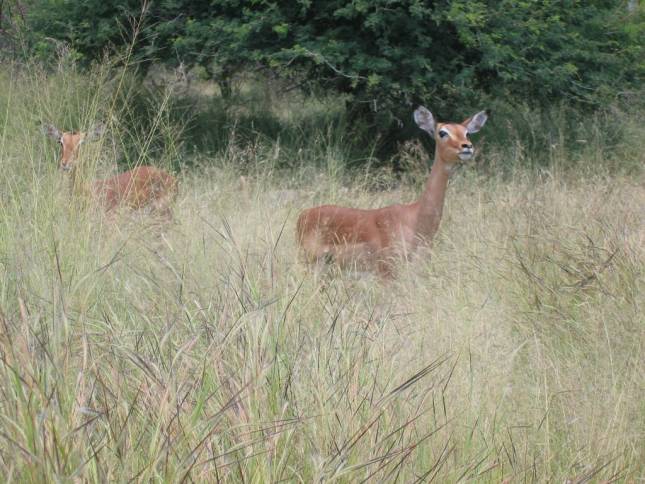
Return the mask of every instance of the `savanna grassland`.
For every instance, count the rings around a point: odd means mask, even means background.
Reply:
[[[450,181],[444,218],[434,244],[403,264],[395,281],[385,282],[372,275],[307,268],[299,259],[293,234],[299,210],[323,202],[370,208],[415,199],[428,171],[427,155],[418,145],[403,146],[399,171],[365,163],[357,168],[340,102],[291,93],[281,97],[267,89],[248,88],[234,108],[219,117],[207,112],[208,95],[186,107],[170,89],[142,99],[126,77],[102,71],[84,75],[63,67],[57,72],[18,68],[0,72],[0,474],[5,482],[206,481],[245,482],[458,482],[574,482],[641,481],[645,476],[645,332],[644,327],[645,201],[642,110],[616,106],[579,124],[571,133],[555,112],[550,123],[519,109],[512,120],[494,112],[476,143],[480,163],[461,168]],[[108,121],[108,132],[100,142],[87,145],[80,157],[98,177],[117,170],[116,164],[153,164],[176,170],[181,185],[171,224],[127,213],[112,219],[68,190],[65,176],[56,169],[57,146],[41,134],[38,123],[47,120],[67,129],[85,129],[98,118]],[[261,121],[281,126],[272,136],[262,130]],[[197,150],[211,130],[212,150]],[[150,116],[139,123],[136,108],[143,104]]]

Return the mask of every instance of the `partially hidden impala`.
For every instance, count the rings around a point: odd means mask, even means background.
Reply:
[[[442,215],[447,186],[450,175],[456,165],[469,160],[474,156],[474,147],[468,135],[479,132],[487,120],[487,112],[481,111],[461,123],[444,123],[436,122],[431,112],[422,105],[413,112],[416,124],[435,139],[435,158],[423,192],[418,200],[409,204],[398,204],[376,209],[361,209],[330,205],[323,205],[302,211],[297,222],[297,240],[308,262],[322,261],[335,262],[342,266],[355,264],[377,270],[382,275],[388,277],[392,275],[396,260],[405,257],[416,249],[419,244],[430,242],[437,232]]]
[[[70,173],[72,190],[78,190],[87,195],[108,213],[122,207],[136,210],[141,209],[147,209],[155,213],[171,219],[171,207],[177,193],[177,182],[176,178],[164,170],[151,166],[139,166],[110,178],[88,181],[77,176],[77,165],[79,148],[83,143],[96,140],[103,134],[106,127],[102,124],[97,124],[89,132],[69,131],[61,131],[52,125],[46,123],[42,128],[45,134],[59,143],[61,147],[61,153],[59,165],[62,170]]]

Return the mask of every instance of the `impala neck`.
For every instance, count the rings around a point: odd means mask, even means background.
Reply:
[[[416,225],[416,235],[420,238],[427,241],[431,240],[437,232],[442,215],[446,191],[451,169],[451,168],[442,158],[437,149],[435,152],[435,160],[432,166],[430,174],[426,182],[425,188],[419,200],[419,210]]]
[[[71,170],[69,175],[70,177],[70,192],[72,196],[84,200],[89,200],[92,195],[92,184],[86,181],[85,175],[81,170],[80,174],[78,169],[75,165]]]

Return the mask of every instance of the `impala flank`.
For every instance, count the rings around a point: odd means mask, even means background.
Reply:
[[[147,209],[166,218],[171,218],[171,206],[177,192],[177,181],[172,175],[161,169],[151,166],[139,166],[110,178],[88,182],[79,177],[77,171],[77,164],[79,148],[85,142],[94,140],[101,136],[105,128],[101,123],[88,132],[62,132],[52,125],[44,125],[43,130],[46,135],[56,140],[61,146],[60,169],[70,173],[72,190],[80,190],[108,212],[124,207],[132,209]]]

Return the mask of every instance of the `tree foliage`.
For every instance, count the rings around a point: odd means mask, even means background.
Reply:
[[[106,49],[120,48],[134,42],[133,57],[143,63],[158,62],[169,64],[199,65],[229,93],[231,80],[238,71],[262,67],[315,89],[327,89],[346,94],[360,113],[384,117],[385,125],[397,117],[407,116],[411,104],[423,101],[451,116],[458,106],[473,105],[483,98],[498,97],[544,105],[565,100],[591,106],[601,105],[613,97],[640,84],[643,73],[643,7],[629,13],[626,5],[610,0],[329,0],[325,1],[215,0],[162,0],[143,5],[138,0],[44,0],[32,5],[28,16],[33,48],[46,56],[50,37],[69,43],[84,61],[100,59]],[[135,25],[141,28],[134,40]]]

